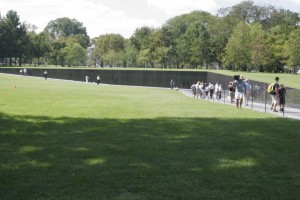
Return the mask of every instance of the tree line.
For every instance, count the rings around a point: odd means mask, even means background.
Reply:
[[[4,16],[0,18],[0,57],[2,65],[43,64],[48,64],[64,66],[119,67],[184,68],[214,68],[247,71],[261,71],[272,72],[295,71],[300,65],[300,14],[289,10],[279,9],[271,5],[259,6],[250,1],[245,1],[231,7],[219,9],[218,13],[214,15],[203,11],[196,11],[171,18],[158,28],[144,26],[136,29],[130,38],[125,38],[119,34],[106,34],[90,39],[83,24],[75,19],[59,18],[49,22],[41,33],[36,33],[36,27],[30,24],[22,23],[16,11],[10,11]]]

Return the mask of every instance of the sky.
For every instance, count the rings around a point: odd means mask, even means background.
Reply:
[[[20,18],[20,21],[32,24],[38,27],[37,32],[41,32],[47,25],[50,21],[58,18],[67,17],[71,19],[75,19],[80,22],[86,27],[88,35],[93,38],[103,34],[108,34],[112,33],[119,34],[128,39],[133,34],[136,29],[145,26],[156,28],[162,26],[167,20],[179,15],[185,14],[195,10],[200,10],[209,12],[214,15],[216,14],[218,9],[235,5],[243,1],[241,0],[0,0],[0,12],[3,17],[9,10],[13,10],[17,12]],[[300,0],[253,0],[258,5],[266,5],[271,4],[279,8],[288,9],[294,12],[300,13]]]

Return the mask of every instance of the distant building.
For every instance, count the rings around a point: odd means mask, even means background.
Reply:
[[[91,57],[92,53],[95,48],[94,44],[93,46],[87,48],[87,56],[90,57]]]

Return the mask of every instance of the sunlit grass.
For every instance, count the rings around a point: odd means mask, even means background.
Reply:
[[[0,106],[0,200],[26,199],[48,199],[52,200],[67,199],[141,200],[148,199],[162,199],[166,200],[183,199],[191,200],[198,199],[297,199],[300,195],[299,189],[300,159],[299,150],[300,146],[299,121],[275,116],[246,109],[237,109],[232,106],[189,98],[174,90],[165,89],[111,86],[48,80],[36,78],[0,75],[0,89],[1,93]]]

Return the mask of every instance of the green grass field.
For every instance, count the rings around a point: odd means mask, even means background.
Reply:
[[[7,200],[47,200],[69,199],[76,200],[96,199],[111,200],[144,200],[148,199],[163,200],[228,199],[232,200],[277,199],[300,199],[300,194],[300,146],[299,121],[275,116],[246,109],[237,109],[232,106],[189,98],[174,90],[153,88],[109,86],[56,80],[45,80],[38,78],[0,75],[0,188],[0,200]]]

